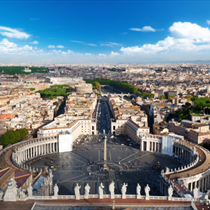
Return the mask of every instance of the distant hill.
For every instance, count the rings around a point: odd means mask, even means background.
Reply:
[[[20,74],[25,74],[40,73],[46,73],[47,71],[47,69],[42,67],[32,67],[28,68],[31,69],[31,72],[23,72],[24,68],[25,67],[18,66],[3,66],[5,67],[0,67],[0,73],[11,74],[9,75]]]

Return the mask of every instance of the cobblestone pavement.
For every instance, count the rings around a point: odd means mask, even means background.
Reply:
[[[47,155],[33,162],[27,162],[33,167],[40,167],[44,168],[46,166],[50,167],[51,162],[53,162],[54,169],[53,173],[54,177],[54,182],[58,182],[60,195],[67,195],[74,194],[73,188],[77,182],[81,187],[81,194],[83,194],[86,183],[89,183],[91,188],[90,193],[93,194],[98,193],[98,186],[103,181],[105,186],[104,193],[108,194],[108,185],[113,179],[115,183],[115,193],[117,194],[121,193],[121,187],[124,182],[128,183],[127,194],[136,194],[136,186],[139,182],[141,186],[141,193],[144,194],[144,186],[148,183],[151,189],[151,195],[159,195],[158,188],[159,190],[159,182],[160,169],[167,166],[171,168],[179,167],[181,164],[175,159],[169,157],[147,152],[142,152],[138,149],[125,145],[116,144],[113,140],[109,140],[107,146],[107,163],[110,169],[108,172],[100,171],[100,169],[103,165],[103,158],[104,154],[103,143],[97,141],[98,137],[94,136],[90,141],[84,144],[77,145],[77,147],[71,152],[59,153]],[[158,161],[160,164],[160,168],[158,171],[157,166]]]

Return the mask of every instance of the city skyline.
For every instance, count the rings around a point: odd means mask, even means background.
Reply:
[[[1,2],[1,8],[10,8],[10,14],[6,9],[1,12],[0,35],[0,63],[29,63],[33,64],[60,63],[154,63],[180,62],[203,60],[209,61],[210,49],[210,16],[208,13],[210,2],[192,2],[188,1],[178,2],[157,2],[151,1],[147,2],[137,1],[139,2],[99,1],[85,2],[81,1],[77,2],[66,1],[62,2],[50,1],[36,2],[12,2]]]

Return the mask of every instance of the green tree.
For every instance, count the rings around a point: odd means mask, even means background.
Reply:
[[[187,95],[187,98],[186,96],[187,100],[192,100],[190,99],[194,96],[190,95]]]
[[[168,95],[168,99],[171,100],[175,98],[175,96],[173,95]]]
[[[18,129],[14,131],[8,131],[4,134],[2,135],[0,140],[2,145],[4,146],[8,146],[7,145],[16,143],[20,141],[28,135],[28,130],[26,129]]]
[[[162,100],[166,99],[165,95],[161,95],[160,98],[160,100]]]
[[[187,103],[186,101],[185,106],[190,107],[191,105],[188,101]]]

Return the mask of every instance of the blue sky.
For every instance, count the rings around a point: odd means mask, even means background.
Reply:
[[[52,1],[44,0],[42,1],[10,1],[0,2],[1,13],[0,14],[0,63],[110,63],[137,63],[172,62],[200,60],[210,60],[210,2],[204,1],[94,1]]]

